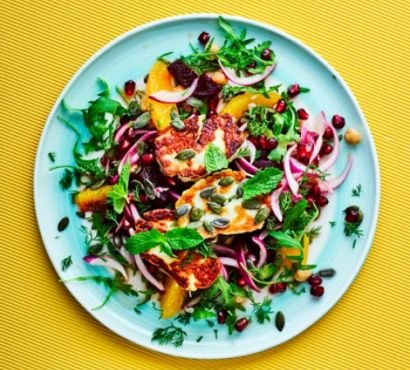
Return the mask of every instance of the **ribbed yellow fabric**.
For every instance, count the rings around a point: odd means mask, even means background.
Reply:
[[[188,1],[11,1],[0,0],[0,108],[1,112],[0,159],[1,163],[0,220],[1,303],[0,308],[0,369],[191,369],[196,367],[218,369],[410,369],[409,348],[409,308],[408,279],[410,208],[410,179],[409,160],[410,124],[409,33],[410,2],[406,0],[388,1],[312,1],[225,1],[194,0]],[[214,361],[203,361],[178,359],[148,351],[113,334],[86,313],[59,282],[42,245],[37,229],[32,200],[32,178],[34,158],[40,134],[48,114],[61,90],[79,67],[96,51],[113,38],[138,25],[163,17],[189,12],[206,12],[236,14],[270,23],[297,37],[316,50],[337,69],[351,87],[364,111],[375,139],[380,160],[382,179],[382,199],[378,230],[371,252],[361,272],[349,291],[330,313],[306,332],[287,343],[269,351],[239,359]]]

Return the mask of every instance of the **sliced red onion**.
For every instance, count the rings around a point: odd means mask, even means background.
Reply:
[[[123,266],[120,263],[109,256],[104,256],[102,257],[90,255],[91,256],[85,256],[83,259],[86,263],[92,265],[96,266],[100,266],[113,269],[119,272],[123,275],[125,279],[127,279],[127,275],[125,270]]]
[[[238,261],[233,258],[229,257],[219,257],[220,262],[224,265],[227,266],[238,268],[239,268]]]
[[[138,145],[140,142],[144,142],[157,135],[157,131],[155,130],[150,130],[143,135],[134,143],[123,157],[120,162],[118,168],[118,173],[121,173],[123,167],[126,163],[128,159],[134,156],[133,160],[135,160],[135,155],[139,155],[136,152]]]
[[[331,128],[333,135],[333,141],[334,139],[333,145],[333,149],[332,151],[325,160],[320,163],[319,164],[319,169],[324,172],[331,167],[336,161],[339,154],[340,146],[338,135],[335,129],[332,124],[327,124],[327,126]]]
[[[160,197],[160,196],[162,192],[166,192],[170,190],[169,189],[168,187],[156,187],[154,190],[156,197]]]
[[[245,252],[244,251],[243,245],[242,245],[238,248],[236,256],[238,263],[239,266],[239,270],[246,284],[252,289],[258,292],[260,292],[260,288],[255,284],[248,272],[246,266]]]
[[[279,198],[284,189],[283,187],[280,187],[278,188],[272,192],[271,197],[271,208],[273,213],[279,222],[282,222],[283,218],[279,202]]]
[[[162,292],[165,290],[163,285],[162,282],[158,281],[148,270],[140,255],[138,254],[134,256],[135,262],[139,271],[140,271],[142,276],[160,291]]]
[[[178,91],[167,91],[163,90],[152,94],[149,97],[149,98],[159,102],[166,103],[179,103],[184,101],[190,97],[193,94],[197,87],[199,78],[196,78],[190,87],[184,90]]]
[[[185,306],[188,307],[192,307],[198,304],[202,298],[202,296],[200,295],[188,301]]]
[[[258,238],[263,241],[268,235],[268,232],[269,231],[265,230],[263,231],[259,234]]]
[[[115,230],[114,229],[114,234],[116,234],[120,231],[124,224],[125,219],[126,221],[126,216],[123,216],[117,226]]]
[[[228,277],[228,273],[226,269],[222,263],[220,266],[220,273],[222,277],[226,280],[228,280],[229,276]]]
[[[213,250],[217,253],[228,255],[232,257],[236,257],[234,256],[236,255],[234,250],[226,246],[216,244],[214,245],[213,246]]]
[[[346,166],[342,173],[336,178],[328,181],[328,186],[332,189],[334,189],[341,185],[345,180],[347,176],[350,171],[352,166],[353,160],[351,156],[348,156],[348,158]]]
[[[219,114],[222,110],[225,104],[224,100],[223,99],[219,99],[218,103],[216,107],[216,112]]]
[[[251,164],[255,161],[256,155],[256,148],[254,144],[249,140],[247,140],[246,142],[250,153],[249,161]]]
[[[246,130],[247,126],[247,122],[246,122],[239,127],[239,131],[244,132]]]
[[[135,205],[136,204],[131,203],[128,205],[132,218],[132,219],[134,222],[134,224],[141,219],[141,216],[140,216],[138,211]]]
[[[119,248],[119,253],[126,259],[129,264],[134,264],[134,260],[128,251],[123,246]]]
[[[259,268],[266,262],[267,256],[267,250],[263,240],[259,239],[259,238],[255,236],[251,238],[253,239],[252,240],[259,248],[260,253],[258,263],[257,261],[256,267]]]
[[[114,142],[118,144],[119,143],[120,143],[122,138],[128,130],[129,128],[129,123],[122,125],[117,131],[114,137]]]
[[[318,155],[323,143],[323,135],[325,131],[326,123],[326,118],[323,111],[315,118],[314,129],[315,131],[318,135],[314,144],[314,147],[311,156],[309,160],[309,164],[312,163],[317,156]]]
[[[169,196],[172,198],[174,198],[172,199],[176,201],[182,196],[173,190],[171,190],[169,192]]]
[[[296,143],[288,150],[284,158],[284,170],[286,179],[289,187],[292,193],[296,195],[298,193],[299,185],[298,183],[293,176],[290,165],[290,157],[293,151],[296,147]]]
[[[219,64],[223,72],[228,79],[237,85],[246,86],[255,84],[263,80],[273,71],[276,66],[275,64],[266,67],[263,73],[248,76],[244,76],[238,77],[236,74],[235,70],[232,69],[223,65],[221,61],[219,60]]]
[[[244,169],[245,171],[246,172],[253,175],[257,173],[255,172],[258,172],[258,168],[251,164],[250,162],[243,158],[237,158],[235,162],[240,165],[240,167]]]

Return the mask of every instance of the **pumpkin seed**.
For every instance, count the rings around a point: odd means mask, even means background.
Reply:
[[[241,186],[239,186],[236,191],[236,196],[237,198],[241,198],[243,195],[243,190]]]
[[[176,209],[176,215],[177,217],[181,217],[185,215],[190,211],[191,207],[190,205],[186,204],[184,204]]]
[[[68,226],[69,222],[69,218],[67,217],[65,217],[61,219],[58,224],[57,228],[59,232],[61,232],[65,230]]]
[[[255,216],[255,220],[254,218],[255,224],[258,224],[265,221],[268,217],[270,213],[268,209],[266,208],[262,208],[260,209],[259,209]]]
[[[219,185],[223,186],[227,186],[231,185],[234,181],[233,177],[229,176],[225,177],[221,179],[220,178]]]
[[[204,229],[210,233],[214,233],[215,229],[214,228],[209,221],[205,221],[203,224]]]
[[[220,194],[212,194],[210,197],[210,199],[211,201],[219,204],[223,206],[226,202],[226,197]]]
[[[211,225],[215,227],[216,228],[223,229],[228,227],[230,223],[230,220],[222,217],[223,218],[214,219],[216,220],[211,221]]]
[[[282,331],[285,325],[285,318],[284,314],[280,311],[278,311],[275,318],[275,322],[276,328],[280,331]]]
[[[185,226],[188,228],[197,229],[201,227],[202,225],[202,223],[198,221],[194,222],[191,222]]]
[[[130,102],[128,108],[130,112],[131,115],[137,115],[141,112],[140,105],[139,101],[138,100],[134,100]],[[147,111],[146,113],[148,113]]]
[[[151,116],[149,112],[144,112],[134,121],[133,126],[136,130],[137,129],[144,127],[148,124],[151,119]]]
[[[242,203],[242,207],[246,209],[253,210],[262,208],[261,207],[261,203],[258,201],[254,199],[249,199],[247,200],[243,200]]]
[[[203,217],[204,213],[205,212],[201,209],[197,208],[193,208],[191,211],[190,216],[190,220],[193,221],[198,221]]]
[[[222,206],[219,204],[215,202],[208,202],[207,204],[209,208],[210,208],[213,213],[220,214],[222,211]]]
[[[210,187],[206,188],[200,192],[200,197],[205,199],[209,199],[214,192],[215,192],[216,188],[214,187]]]
[[[195,158],[196,152],[193,150],[189,149],[185,149],[185,150],[180,151],[176,156],[175,158],[179,160],[188,160],[193,158],[194,156]]]
[[[333,269],[331,268],[329,269],[324,269],[319,271],[319,276],[324,277],[333,277],[336,273],[337,272]]]
[[[185,125],[183,121],[178,117],[178,119],[174,119],[171,121],[171,125],[178,131],[182,131],[185,130]]]

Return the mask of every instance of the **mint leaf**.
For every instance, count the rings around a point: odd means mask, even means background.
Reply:
[[[164,235],[159,232],[157,229],[152,229],[148,231],[141,232],[130,237],[127,241],[125,245],[126,249],[132,254],[137,254],[142,253],[152,248],[162,245],[165,241]]]
[[[211,173],[228,167],[228,162],[224,152],[219,148],[213,144],[211,143],[208,147],[205,153],[205,164],[207,173]]]
[[[269,235],[275,239],[276,239],[279,245],[285,247],[299,248],[301,249],[302,247],[300,243],[297,239],[292,238],[291,236],[284,232],[280,231],[271,231],[270,230]]]
[[[165,233],[165,238],[167,242],[171,247],[172,249],[179,250],[183,250],[190,249],[197,246],[203,242],[203,238],[196,230],[189,228],[175,228]]]
[[[242,185],[243,195],[243,199],[250,199],[256,196],[270,193],[274,190],[281,180],[283,175],[282,171],[276,168],[266,168],[266,169],[258,171],[255,176],[249,179]]]
[[[130,165],[128,162],[123,168],[119,180],[117,184],[113,186],[112,190],[108,193],[108,197],[112,200],[114,209],[116,213],[121,214],[124,208],[128,201],[128,185],[130,173]]]

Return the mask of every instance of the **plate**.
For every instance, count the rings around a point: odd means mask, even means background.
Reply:
[[[144,307],[140,316],[124,304],[123,296],[116,297],[100,310],[91,310],[101,303],[106,293],[104,287],[90,282],[72,282],[65,285],[86,310],[112,331],[133,342],[156,351],[182,357],[207,359],[236,357],[254,353],[279,345],[302,332],[328,312],[344,294],[358,273],[371,246],[376,225],[379,205],[379,172],[374,144],[365,119],[354,97],[340,76],[318,55],[299,41],[274,27],[238,17],[226,16],[236,29],[246,27],[249,35],[260,41],[268,39],[272,40],[278,63],[273,77],[287,85],[296,82],[311,88],[311,92],[302,98],[310,112],[325,111],[329,117],[336,113],[344,115],[348,126],[356,129],[362,134],[363,140],[361,144],[353,148],[343,144],[341,153],[334,169],[335,173],[342,172],[348,152],[352,153],[354,160],[353,168],[347,180],[337,191],[321,216],[323,226],[321,236],[315,241],[309,262],[317,264],[319,268],[334,268],[337,272],[333,278],[324,282],[326,291],[322,299],[316,299],[309,294],[295,295],[290,292],[273,297],[273,309],[285,313],[286,323],[282,332],[277,331],[272,322],[262,325],[254,323],[243,332],[229,336],[224,327],[209,328],[206,323],[196,323],[191,327],[184,328],[188,335],[182,347],[163,346],[151,341],[152,332],[158,327],[170,324],[158,321],[158,311],[149,304]],[[99,90],[96,81],[100,77],[106,80],[112,88],[129,79],[139,79],[146,74],[157,57],[168,51],[173,51],[177,54],[189,52],[189,42],[193,42],[203,29],[216,36],[217,40],[222,36],[216,25],[217,15],[205,14],[197,14],[168,18],[139,27],[123,35],[111,42],[91,58],[77,73],[62,92],[49,116],[41,137],[36,159],[34,178],[34,198],[39,229],[49,257],[60,278],[67,279],[82,275],[100,274],[104,270],[81,263],[85,253],[84,236],[79,230],[82,220],[75,215],[76,209],[72,203],[70,194],[61,190],[58,183],[62,172],[49,170],[52,164],[48,156],[49,152],[56,152],[56,164],[68,164],[73,162],[71,150],[75,142],[75,135],[58,121],[62,98],[74,107],[83,107],[85,102],[93,99]],[[364,235],[352,248],[352,240],[343,235],[343,209],[352,204],[359,204],[365,215],[362,225]],[[66,231],[58,233],[56,224],[66,215],[71,221]],[[64,273],[61,269],[61,259],[72,255],[73,266]],[[364,190],[359,198],[351,196],[351,189],[361,183]],[[336,220],[336,226],[331,228],[329,220]],[[213,329],[219,329],[217,340]],[[200,343],[195,340],[200,336],[204,336]]]

